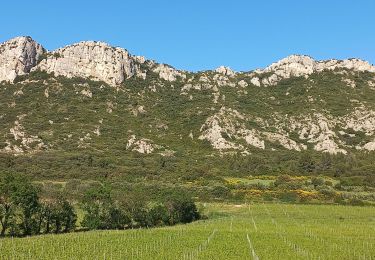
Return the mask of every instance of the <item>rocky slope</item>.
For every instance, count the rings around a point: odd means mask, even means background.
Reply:
[[[201,155],[222,154],[240,154],[244,156],[262,151],[298,151],[311,150],[333,154],[375,151],[375,67],[367,62],[357,59],[317,61],[307,56],[292,55],[263,69],[247,72],[237,72],[223,66],[215,70],[194,73],[177,70],[170,66],[129,54],[125,49],[112,47],[105,43],[89,41],[71,45],[49,52],[29,37],[18,37],[0,45],[0,95],[3,108],[0,112],[0,148],[1,152],[18,154],[49,150],[62,150],[89,149],[108,152],[134,151],[139,153],[172,156],[181,152],[197,152]]]

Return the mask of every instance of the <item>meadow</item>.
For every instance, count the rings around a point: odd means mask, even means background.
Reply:
[[[326,205],[308,205],[280,204],[245,204],[241,205],[225,204],[208,204],[202,205],[209,219],[195,222],[190,224],[159,228],[118,231],[98,231],[82,232],[58,235],[46,235],[22,238],[7,238],[0,240],[0,259],[375,259],[375,209],[371,207],[361,207]]]

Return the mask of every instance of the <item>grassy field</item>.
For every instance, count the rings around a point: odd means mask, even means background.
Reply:
[[[265,204],[238,205],[207,204],[205,209],[210,218],[190,224],[171,227],[139,230],[115,231],[100,231],[59,235],[49,235],[26,238],[8,238],[0,240],[0,259],[375,259],[375,207],[360,207],[317,205]]]

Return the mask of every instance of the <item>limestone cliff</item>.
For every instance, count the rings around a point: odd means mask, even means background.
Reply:
[[[40,70],[52,73],[57,76],[91,78],[91,79],[103,81],[111,85],[116,85],[122,83],[125,79],[135,75],[135,65],[133,60],[129,53],[125,49],[112,47],[105,43],[90,41],[75,44],[56,50],[48,54],[46,58],[41,61],[42,62],[32,70]]]
[[[12,82],[19,75],[23,75],[30,72],[31,68],[35,66],[37,62],[40,57],[45,51],[43,47],[39,44],[34,41],[31,37],[17,37],[1,44],[0,47],[0,81],[5,81]]]

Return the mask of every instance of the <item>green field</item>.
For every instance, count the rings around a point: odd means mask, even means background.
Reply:
[[[0,259],[375,259],[375,209],[371,207],[360,207],[317,205],[269,204],[234,205],[216,204],[209,204],[204,207],[210,219],[196,222],[192,224],[161,228],[120,231],[97,231],[56,235],[48,235],[25,238],[8,238],[0,240]]]

